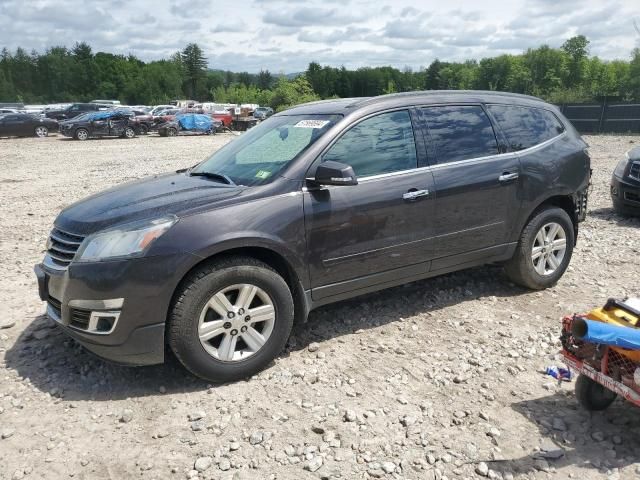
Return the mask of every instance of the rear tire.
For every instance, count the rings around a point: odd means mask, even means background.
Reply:
[[[584,408],[590,411],[599,411],[604,410],[610,406],[615,401],[617,394],[607,389],[599,383],[584,375],[580,375],[576,380],[575,389],[575,394],[578,401]]]
[[[179,361],[194,375],[215,383],[234,381],[253,375],[267,366],[284,348],[293,324],[294,314],[294,305],[291,291],[283,278],[266,264],[248,257],[233,257],[214,262],[190,274],[176,293],[168,322],[168,342]],[[248,303],[241,297],[244,288],[253,293]],[[225,350],[225,342],[232,340],[234,344]]]
[[[123,133],[123,138],[130,139],[135,138],[136,134],[134,129],[131,127],[126,127]]]
[[[174,128],[168,128],[167,131],[167,136],[172,137],[178,136],[177,135],[177,130]]]
[[[48,128],[45,126],[39,125],[41,126],[36,127],[34,131],[35,135],[40,138],[43,138],[48,136]]]
[[[545,289],[555,285],[565,272],[570,262],[575,241],[573,223],[566,211],[560,208],[551,206],[535,213],[523,230],[513,257],[505,265],[505,271],[510,280],[517,284],[530,289],[537,290]]]

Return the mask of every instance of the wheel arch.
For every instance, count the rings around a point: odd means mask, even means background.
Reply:
[[[574,230],[574,244],[577,244],[578,224],[578,219],[576,207],[576,201],[573,194],[566,194],[564,195],[554,195],[542,200],[531,210],[523,223],[519,227],[516,233],[518,236],[522,230],[539,211],[549,207],[557,207],[563,209],[569,216],[572,222]]]
[[[281,254],[275,250],[264,246],[243,246],[225,249],[202,259],[191,267],[181,278],[174,289],[170,305],[172,305],[175,299],[185,282],[192,273],[210,264],[223,259],[238,257],[248,257],[262,262],[275,270],[285,281],[289,287],[293,296],[295,312],[295,322],[305,322],[310,310],[310,303],[307,298],[304,288],[298,273],[292,264]],[[171,315],[169,310],[166,315]]]

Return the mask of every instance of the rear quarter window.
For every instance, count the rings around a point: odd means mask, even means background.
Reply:
[[[518,106],[502,105],[488,105],[487,108],[492,114],[503,131],[512,150],[521,150],[532,147],[551,139],[559,135],[564,131],[564,127],[557,117],[551,111],[540,108]]]

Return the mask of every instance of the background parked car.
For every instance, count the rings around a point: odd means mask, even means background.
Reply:
[[[96,112],[100,110],[104,110],[106,108],[103,105],[90,103],[75,103],[65,109],[61,110],[53,110],[46,112],[45,116],[48,118],[52,118],[58,120],[64,120],[73,118],[81,114],[89,112]]]
[[[611,195],[614,208],[617,213],[624,215],[640,215],[640,147],[635,147],[628,152],[623,159],[619,162],[612,176],[611,185]]]
[[[111,137],[134,138],[139,132],[139,125],[127,113],[115,110],[109,111],[91,113],[78,118],[67,121],[60,124],[60,132],[64,135],[79,140],[84,141],[91,137]]]
[[[253,116],[257,119],[263,120],[273,115],[274,112],[272,108],[268,107],[259,107],[254,111]]]
[[[153,115],[153,127],[156,128],[163,124],[173,120],[176,114],[181,113],[181,110],[174,107],[173,108],[161,110],[158,111],[158,114]]]
[[[158,129],[158,133],[162,136],[176,136],[182,134],[213,134],[223,125],[220,121],[212,119],[209,115],[201,114],[187,114],[176,115],[174,119],[162,125]]]
[[[6,114],[0,114],[0,136],[29,136],[46,137],[52,131],[58,131],[58,122],[55,120],[43,118],[29,114],[21,113],[10,113]]]

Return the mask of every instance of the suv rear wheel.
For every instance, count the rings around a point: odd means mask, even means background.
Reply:
[[[514,256],[506,263],[505,268],[508,277],[515,283],[530,289],[539,290],[553,286],[563,275],[570,262],[575,241],[573,223],[565,210],[557,207],[549,207],[536,213],[523,230]]]
[[[245,378],[258,372],[271,362],[285,346],[293,324],[294,312],[293,298],[287,284],[281,276],[267,265],[254,259],[245,257],[235,257],[213,263],[191,274],[175,297],[173,308],[170,314],[168,337],[170,347],[183,365],[195,375],[213,382],[225,382]]]

